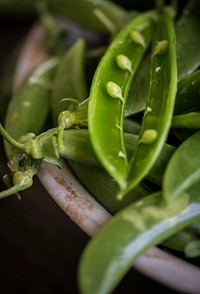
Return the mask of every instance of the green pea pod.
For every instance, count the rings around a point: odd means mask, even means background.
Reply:
[[[177,76],[176,53],[174,23],[170,16],[166,13],[162,12],[158,21],[153,46],[152,55],[151,78],[149,97],[147,103],[144,116],[142,123],[142,130],[139,137],[137,147],[132,159],[128,176],[128,182],[126,187],[120,191],[118,196],[121,197],[140,182],[148,173],[151,168],[152,168],[160,153],[166,140],[171,124],[176,94],[177,84]]]
[[[174,116],[172,122],[172,127],[175,128],[183,128],[196,129],[200,129],[200,112],[190,112],[188,113]]]
[[[55,69],[59,61],[57,58],[53,58],[41,64],[35,69],[30,74],[25,80],[14,94],[9,104],[6,115],[5,124],[6,131],[1,127],[1,132],[10,134],[10,137],[13,144],[9,144],[5,142],[5,149],[9,163],[9,167],[11,171],[11,175],[4,176],[5,182],[9,184],[8,189],[4,191],[0,192],[0,198],[3,198],[23,190],[31,186],[33,176],[39,172],[41,164],[41,159],[34,159],[25,153],[22,147],[25,142],[29,141],[35,136],[32,132],[38,134],[44,126],[49,110],[49,101],[51,89],[51,84]],[[16,142],[13,138],[17,139],[21,142]],[[28,133],[30,134],[23,136],[23,135]]]
[[[179,79],[194,71],[199,67],[200,63],[200,50],[199,52],[200,42],[199,34],[200,20],[199,16],[200,14],[200,5],[199,0],[188,0],[187,4],[183,10],[182,15],[178,21],[176,26],[177,44],[177,50],[176,48],[177,55],[178,73]]]
[[[51,103],[52,115],[53,124],[57,126],[58,115],[66,109],[65,102],[61,99],[68,97],[74,97],[79,100],[79,102],[83,101],[87,96],[87,90],[85,76],[85,43],[83,39],[78,39],[72,47],[66,51],[60,62],[55,74],[53,86],[52,91]]]
[[[178,82],[178,86],[175,105],[174,110],[174,115],[182,114],[193,111],[199,111],[200,109],[200,90],[199,92],[200,86],[200,70],[197,70],[196,72],[189,74],[183,78]]]
[[[83,163],[91,166],[102,167],[101,163],[96,156],[93,149],[91,144],[89,135],[88,130],[84,129],[72,129],[64,131],[63,137],[64,149],[60,150],[60,154],[63,158],[74,160],[78,162],[83,162]],[[168,162],[176,148],[168,144],[165,144],[161,153],[153,168],[152,168],[147,176],[147,179],[156,184],[161,185],[163,174]],[[130,158],[136,147],[138,136],[132,134],[124,133],[125,144],[127,151],[127,156]]]
[[[91,1],[83,0],[67,0],[69,1],[61,0],[60,1],[54,0],[49,0],[47,1],[50,11],[56,15],[59,15],[68,19],[70,19],[80,24],[90,28],[98,30],[103,33],[110,34],[115,34],[128,20],[129,16],[128,12],[121,7],[114,3],[105,0],[103,1],[89,0]]]
[[[88,244],[84,250],[80,260],[78,277],[80,290],[82,294],[96,293],[101,294],[111,293],[133,264],[137,257],[153,246],[160,243],[173,234],[200,218],[200,197],[194,198],[190,192],[174,201],[172,206],[164,206],[161,202],[162,194],[159,192],[146,197],[140,201],[133,203],[120,211],[106,224]]]
[[[105,168],[112,177],[117,181],[122,189],[126,185],[127,171],[128,167],[126,153],[123,140],[123,130],[124,108],[131,81],[139,65],[151,39],[155,16],[151,11],[147,13],[141,14],[128,23],[119,33],[110,45],[100,62],[95,73],[90,90],[88,116],[88,125],[92,144],[94,148],[95,152]]]
[[[5,122],[5,128],[9,135],[16,139],[25,134],[31,132],[38,134],[43,127],[49,112],[49,99],[51,91],[52,83],[52,79],[57,65],[59,61],[58,58],[53,58],[38,66],[35,70],[33,70],[30,74],[16,91],[13,95],[9,104],[6,115]],[[8,144],[5,144],[5,149],[8,159],[12,159],[12,146]]]
[[[183,142],[176,150],[170,160],[166,168],[164,175],[163,182],[162,187],[163,185],[163,196],[166,201],[171,203],[178,197],[186,190],[200,180],[200,156],[199,152],[200,138],[200,131],[198,131]]]

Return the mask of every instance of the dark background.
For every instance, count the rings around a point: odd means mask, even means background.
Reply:
[[[78,294],[76,278],[79,258],[84,247],[90,238],[78,228],[64,213],[51,198],[41,185],[35,176],[34,184],[32,188],[21,193],[21,201],[15,196],[0,200],[0,293],[5,294],[17,293],[36,294],[66,293],[71,294]],[[0,20],[0,77],[3,78],[17,49],[22,44],[25,37],[32,24],[32,20],[24,22],[14,21]],[[175,293],[175,292],[160,285],[132,269],[119,286],[114,293],[145,293],[149,292],[160,293]],[[4,174],[6,168],[3,150],[2,140],[0,138],[0,175]],[[1,191],[5,188],[1,180]],[[4,106],[0,104],[2,110]]]

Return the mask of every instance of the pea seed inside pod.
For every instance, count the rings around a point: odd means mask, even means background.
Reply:
[[[142,47],[146,47],[146,43],[144,38],[142,34],[136,30],[132,30],[130,34],[130,37],[132,40],[134,42],[141,45]]]
[[[168,45],[168,41],[166,40],[161,40],[163,41],[159,41],[155,47],[154,49],[153,56],[160,55],[164,54],[166,52]]]
[[[158,135],[157,131],[154,129],[147,129],[149,130],[145,130],[143,133],[141,138],[138,143],[140,144],[141,143],[146,144],[150,144],[154,142]]]
[[[119,85],[118,85],[115,83],[111,81],[107,83],[106,86],[107,91],[109,95],[113,98],[117,98],[121,100],[123,102],[124,100],[122,94],[122,90]]]
[[[117,64],[119,67],[120,68],[123,70],[129,70],[127,71],[132,72],[132,63],[130,59],[126,56],[122,54],[118,54],[116,58]]]

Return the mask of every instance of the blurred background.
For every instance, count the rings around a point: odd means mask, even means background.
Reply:
[[[21,201],[15,195],[4,199],[0,200],[0,293],[5,294],[23,293],[30,294],[49,294],[54,293],[59,294],[63,293],[72,294],[78,293],[76,277],[79,258],[83,249],[90,238],[78,228],[64,213],[51,198],[41,185],[36,176],[33,187],[21,193]],[[7,90],[10,86],[10,80],[5,80],[14,67],[17,55],[33,23],[34,19],[34,15],[28,15],[25,19],[5,17],[0,17],[0,77],[1,85],[0,90],[1,98],[1,121],[6,109],[6,95],[10,94]],[[118,287],[114,293],[145,293],[149,292],[160,293],[175,293],[175,292],[153,281],[132,269]],[[1,176],[7,172],[6,161],[3,149],[2,139],[0,139],[0,190],[5,189]]]

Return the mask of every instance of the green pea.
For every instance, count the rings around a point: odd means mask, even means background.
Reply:
[[[107,83],[106,86],[107,91],[110,96],[114,98],[118,98],[123,102],[122,91],[120,87],[120,86],[115,83],[111,81]]]
[[[132,30],[130,34],[131,40],[136,43],[141,45],[142,47],[146,47],[145,39],[144,38],[142,34],[136,30]]]
[[[168,45],[168,41],[166,40],[161,40],[163,41],[159,41],[156,45],[153,52],[153,56],[160,55],[164,54],[166,52]]]
[[[131,73],[132,69],[132,63],[130,59],[126,56],[122,54],[118,54],[116,60],[117,58],[117,64],[121,69],[130,71]]]
[[[142,144],[141,143],[145,144],[149,144],[153,143],[156,139],[158,135],[157,131],[153,129],[148,129],[150,130],[145,130],[142,135],[142,136],[139,141],[138,144]]]

